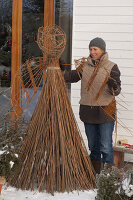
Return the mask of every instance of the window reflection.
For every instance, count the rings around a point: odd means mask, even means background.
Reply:
[[[23,0],[22,5],[22,14],[22,63],[23,63],[28,59],[35,57],[42,56],[42,53],[39,48],[36,42],[36,38],[38,29],[41,26],[43,26],[44,18],[44,0]],[[12,0],[1,0],[0,3],[0,87],[8,87],[10,86],[11,78],[11,57],[12,35]],[[72,12],[73,0],[55,0],[55,24],[59,25],[65,32],[67,36],[67,45],[61,59],[62,59],[64,63],[71,63],[71,43],[72,37]],[[67,66],[66,66],[68,70],[71,67]]]

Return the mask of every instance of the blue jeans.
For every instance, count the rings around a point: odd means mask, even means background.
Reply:
[[[88,145],[91,152],[90,156],[91,160],[102,160],[103,163],[114,163],[114,153],[112,145],[113,141],[112,140],[112,136],[114,128],[114,126],[115,122],[106,122],[108,123],[100,124],[92,124],[84,123],[86,135],[88,140]]]

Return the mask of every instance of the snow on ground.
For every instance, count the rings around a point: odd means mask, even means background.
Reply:
[[[96,192],[96,191],[89,190],[87,191],[81,192],[75,191],[71,193],[55,193],[53,197],[51,194],[45,193],[41,193],[34,191],[35,192],[28,191],[16,190],[16,188],[11,187],[5,188],[3,187],[0,198],[0,200],[95,200]]]

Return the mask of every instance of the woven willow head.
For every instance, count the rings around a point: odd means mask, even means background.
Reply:
[[[51,57],[56,58],[60,58],[61,55],[65,48],[66,42],[66,35],[65,33],[59,26],[55,25],[54,26],[42,27],[39,28],[38,31],[37,41],[38,45],[43,52],[44,53]]]

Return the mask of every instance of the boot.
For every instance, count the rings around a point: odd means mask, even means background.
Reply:
[[[100,174],[101,168],[101,160],[91,160],[93,167],[96,173],[96,174]]]

